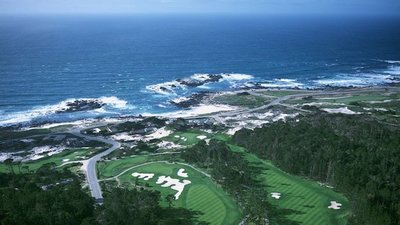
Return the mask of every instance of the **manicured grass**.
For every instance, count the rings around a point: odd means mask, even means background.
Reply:
[[[170,141],[174,142],[174,143],[186,146],[193,145],[199,142],[201,140],[197,138],[197,137],[201,135],[208,136],[206,137],[210,137],[213,135],[196,129],[191,129],[183,132],[179,131],[173,133],[167,137],[163,138],[163,140]],[[184,137],[188,140],[185,141],[180,138]],[[179,138],[178,138],[174,136],[179,136]]]
[[[339,95],[331,96],[333,95],[325,96],[317,96],[313,98],[309,99],[302,99],[302,98],[290,100],[286,101],[286,103],[295,104],[300,104],[316,102],[336,103],[340,103],[348,105],[353,102],[377,101],[380,101],[388,99],[392,99],[398,95],[392,95],[388,96],[385,92],[372,92],[370,93],[357,93],[350,95],[348,94],[344,96],[343,95]],[[312,96],[312,94],[309,95]]]
[[[21,173],[23,173],[35,171],[45,164],[48,163],[54,163],[57,165],[61,165],[63,162],[64,164],[63,159],[68,159],[71,161],[77,160],[81,160],[80,156],[81,157],[84,157],[96,151],[95,149],[91,148],[87,149],[83,149],[79,148],[80,149],[73,149],[65,150],[62,152],[58,154],[32,161],[26,162],[21,163],[20,167],[21,169]],[[10,172],[8,168],[4,163],[0,163],[0,172],[2,172],[6,173]],[[14,172],[19,173],[20,170],[16,164],[14,162],[13,169],[14,167]]]
[[[265,104],[268,104],[272,99],[267,96],[263,97],[251,95],[222,95],[214,98],[213,101],[215,101],[220,104],[226,104],[236,106],[242,106],[251,108],[261,106]]]
[[[97,172],[100,179],[105,178],[111,177],[117,175],[127,169],[133,166],[141,164],[147,161],[148,160],[148,156],[132,156],[134,157],[129,157],[121,159],[108,161],[98,161],[96,165]]]
[[[167,205],[165,198],[168,194],[174,194],[177,192],[169,187],[162,187],[158,184],[156,182],[159,176],[169,176],[173,178],[182,180],[186,179],[191,181],[191,184],[186,185],[179,199],[173,201],[173,207],[184,207],[200,213],[199,220],[207,222],[213,225],[225,225],[238,224],[242,216],[240,210],[231,198],[224,192],[222,188],[213,183],[211,179],[190,167],[183,165],[171,163],[157,162],[156,163],[140,166],[128,171],[119,177],[120,182],[123,187],[133,188],[135,185],[136,178],[132,176],[132,172],[147,173],[153,173],[155,174],[153,178],[147,181],[142,179],[138,179],[140,186],[148,186],[149,189],[160,191],[162,195],[162,205],[166,207]],[[188,174],[189,178],[182,178],[177,175],[177,171],[182,168],[186,170],[184,171]]]
[[[268,95],[266,96],[282,97],[284,96],[298,94],[305,93],[305,91],[293,90],[270,90],[266,91],[258,92],[261,94]]]
[[[298,222],[302,224],[343,225],[347,223],[348,207],[348,200],[341,194],[336,192],[329,188],[322,186],[316,182],[286,173],[275,166],[271,162],[259,159],[258,157],[253,154],[245,152],[243,148],[234,145],[230,145],[231,149],[238,152],[244,153],[244,157],[250,162],[255,163],[262,168],[264,172],[258,176],[258,179],[266,185],[266,189],[268,193],[275,192],[281,193],[281,199],[273,199],[270,194],[268,197],[268,201],[282,209],[292,210],[294,212],[286,216],[290,219]],[[329,209],[330,201],[336,201],[343,204],[341,209],[337,210]]]

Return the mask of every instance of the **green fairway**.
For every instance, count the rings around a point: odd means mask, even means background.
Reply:
[[[14,163],[13,166],[14,172],[18,173],[22,171],[22,173],[35,171],[45,164],[48,163],[55,163],[56,166],[63,164],[64,162],[68,162],[77,160],[81,160],[87,156],[92,154],[97,151],[99,150],[91,148],[86,149],[80,148],[78,149],[73,149],[65,150],[61,153],[46,157],[37,160],[25,162],[22,162],[18,167],[18,164]],[[4,172],[6,173],[10,172],[8,168],[4,163],[0,163],[0,172]]]
[[[241,215],[239,208],[230,197],[207,176],[188,166],[175,163],[157,162],[148,164],[140,165],[128,171],[119,177],[120,185],[127,188],[133,188],[136,184],[142,187],[147,187],[161,192],[163,200],[162,204],[166,207],[168,202],[164,199],[169,193],[174,195],[178,192],[168,187],[163,187],[159,184],[155,184],[159,176],[169,176],[174,179],[178,179],[182,182],[184,180],[188,180],[192,183],[186,185],[182,193],[177,200],[173,200],[173,207],[184,207],[200,213],[199,219],[214,225],[228,225],[240,223]],[[148,180],[140,179],[132,176],[133,172],[144,173],[150,173],[154,174],[154,177]],[[179,169],[184,169],[188,176],[187,178],[179,177],[177,173]]]
[[[266,189],[269,194],[268,198],[270,202],[278,206],[279,208],[293,210],[293,213],[288,215],[287,217],[302,224],[308,224],[341,225],[347,223],[348,207],[348,201],[343,195],[333,191],[332,189],[322,186],[316,182],[288,174],[276,167],[269,161],[262,160],[253,154],[245,153],[243,148],[234,145],[230,145],[232,150],[244,153],[245,158],[250,162],[255,163],[263,168],[264,172],[257,178],[266,185]],[[330,201],[336,201],[342,204],[342,206],[340,210],[329,209]],[[276,192],[281,193],[281,199],[276,199],[271,197],[271,192]]]
[[[148,161],[148,156],[136,156],[132,157],[129,157],[121,159],[109,161],[100,161],[96,164],[98,175],[100,179],[115,176],[124,171],[124,170],[136,165],[146,162],[147,159]]]
[[[263,97],[251,95],[223,95],[212,98],[214,99],[212,100],[218,104],[226,104],[236,106],[240,106],[252,108],[261,106],[265,104],[267,104],[273,99],[267,96]]]
[[[203,131],[195,129],[191,129],[183,132],[179,131],[178,131],[164,138],[163,139],[163,140],[170,141],[174,142],[174,143],[186,146],[193,145],[199,142],[200,140],[201,139],[197,138],[198,136],[203,135],[209,137],[213,136],[212,135]],[[185,139],[184,141],[182,138],[183,136]]]

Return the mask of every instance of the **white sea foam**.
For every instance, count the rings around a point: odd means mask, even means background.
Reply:
[[[0,126],[12,125],[14,124],[31,122],[34,119],[49,116],[58,112],[64,111],[69,109],[71,107],[67,105],[73,103],[76,101],[95,101],[101,104],[104,104],[109,107],[119,109],[124,109],[130,107],[134,107],[128,105],[127,101],[118,98],[114,96],[109,97],[91,98],[82,98],[74,99],[76,98],[67,99],[56,104],[44,106],[36,107],[30,110],[23,111],[7,114],[9,115],[3,116],[0,120]],[[99,113],[103,113],[97,109],[91,111]]]
[[[400,64],[400,61],[394,60],[381,60],[390,64]]]
[[[400,75],[400,66],[391,66],[384,72],[392,75]]]
[[[178,88],[182,89],[185,87],[182,85],[177,81],[168,81],[170,82],[165,82],[157,84],[151,85],[146,86],[146,89],[153,92],[164,95],[167,95],[174,94],[174,89]]]
[[[216,80],[212,80],[212,74],[195,74],[189,77],[184,78],[180,79],[188,82],[194,81],[192,82],[204,82],[204,84],[198,86],[198,88],[209,89],[209,87],[205,84],[217,82],[221,82],[225,80],[231,82],[253,79],[253,76],[251,75],[235,73],[222,73],[220,74],[214,74],[217,76],[221,76],[223,79]],[[146,86],[147,90],[163,95],[167,95],[176,94],[175,91],[181,89],[186,89],[188,86],[184,84],[177,80],[174,80]]]
[[[393,83],[393,76],[389,75],[379,74],[360,74],[356,75],[339,75],[334,78],[322,79],[314,81],[314,83],[318,86],[326,86],[347,87],[351,86],[358,87],[371,86],[373,85],[389,83]]]
[[[190,117],[208,114],[219,112],[234,110],[238,108],[233,106],[227,105],[219,105],[221,104],[210,105],[200,104],[199,106],[193,107],[187,110],[183,110],[174,112],[157,114],[146,113],[142,115],[145,116],[159,116],[169,118],[180,118]]]
[[[170,101],[176,104],[178,104],[182,102],[190,100],[190,98],[188,97],[178,97],[180,98],[176,98]]]
[[[234,73],[230,73],[232,74],[221,74],[224,79],[229,80],[247,80],[255,78],[251,75],[245,74]]]
[[[289,79],[283,78],[281,79],[275,79],[272,81],[267,82],[263,83],[260,84],[260,86],[267,88],[294,88],[298,87],[299,88],[305,85],[301,83],[294,79]]]

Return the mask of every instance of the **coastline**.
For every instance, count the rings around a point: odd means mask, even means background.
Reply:
[[[215,97],[223,95],[236,95],[252,93],[256,95],[261,92],[274,92],[278,93],[281,92],[297,94],[300,93],[308,94],[306,93],[321,95],[336,95],[341,93],[352,93],[370,91],[382,91],[400,88],[400,83],[389,83],[391,84],[358,87],[333,87],[329,86],[324,88],[314,89],[282,88],[260,88],[254,89],[243,88],[235,90],[208,92],[203,95],[199,99],[195,99],[194,104],[190,104],[185,107],[176,107],[175,111],[160,113],[146,113],[135,115],[127,115],[107,116],[96,118],[89,118],[63,122],[40,122],[35,124],[27,123],[19,123],[3,126],[0,127],[5,128],[17,128],[25,130],[39,128],[44,129],[48,129],[60,126],[85,126],[100,123],[115,123],[150,117],[157,117],[169,119],[205,117],[231,111],[241,111],[240,107],[231,105],[212,102]],[[195,98],[199,97],[196,94],[185,98],[190,101],[192,96]]]

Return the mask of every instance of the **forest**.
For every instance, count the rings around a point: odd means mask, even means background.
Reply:
[[[0,225],[96,225],[173,225],[177,224],[188,225],[202,225],[206,224],[197,220],[198,213],[183,208],[165,207],[160,207],[161,197],[159,192],[144,190],[133,190],[114,188],[105,192],[104,205],[95,205],[94,201],[87,192],[83,189],[76,175],[72,174],[69,170],[57,171],[49,165],[45,165],[35,173],[27,174],[10,174],[0,173]]]
[[[338,191],[344,193],[349,198],[351,205],[351,213],[348,224],[377,225],[387,224],[396,225],[400,223],[400,131],[398,127],[380,123],[366,116],[333,114],[318,112],[298,120],[294,119],[285,122],[281,121],[263,126],[254,130],[243,129],[237,132],[233,138],[236,144],[244,147],[250,152],[261,158],[270,160],[276,165],[287,172],[316,180],[334,187]]]

